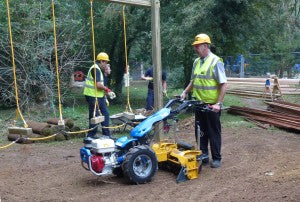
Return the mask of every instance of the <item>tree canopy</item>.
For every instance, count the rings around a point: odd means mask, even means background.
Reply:
[[[191,44],[195,36],[199,33],[206,33],[211,37],[213,45],[212,51],[224,58],[241,54],[248,56],[255,54],[264,59],[260,66],[252,67],[252,71],[259,73],[270,71],[282,76],[283,71],[290,70],[295,63],[299,62],[299,55],[292,54],[300,51],[299,13],[300,3],[296,0],[272,0],[268,1],[252,0],[227,0],[223,1],[207,0],[184,1],[180,0],[161,0],[161,28],[162,62],[163,67],[175,73],[177,83],[188,82],[193,61],[197,57],[193,51]],[[55,62],[53,40],[53,31],[51,1],[33,0],[26,1],[16,0],[9,0],[18,82],[23,104],[33,100],[37,102],[44,96],[55,102]],[[62,80],[63,93],[68,93],[70,76],[76,70],[83,70],[85,73],[92,64],[93,56],[91,34],[90,1],[74,0],[57,1],[55,3],[55,9],[57,28],[58,50],[60,73]],[[94,0],[93,4],[96,53],[103,51],[108,53],[111,60],[112,74],[110,78],[110,83],[118,94],[122,91],[122,81],[125,68],[124,37],[122,13],[123,5]],[[127,26],[127,46],[130,65],[140,64],[151,65],[152,61],[151,52],[151,12],[149,8],[131,6],[127,5],[125,9]],[[6,5],[5,1],[0,1],[0,90],[1,94],[0,100],[7,104],[14,103],[13,80]]]

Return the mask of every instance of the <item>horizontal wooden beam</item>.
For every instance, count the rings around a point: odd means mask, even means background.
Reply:
[[[142,6],[151,7],[151,0],[104,0],[106,1],[114,3],[129,4],[129,5]]]

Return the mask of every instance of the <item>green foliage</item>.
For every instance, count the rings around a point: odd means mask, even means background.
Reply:
[[[50,99],[48,103],[53,103],[57,98],[56,94],[57,88],[56,80],[52,79],[55,74],[55,65],[54,42],[51,1],[34,0],[23,2],[16,0],[9,1],[12,30],[12,36],[14,44],[14,48],[16,67],[16,71],[21,105],[26,105],[29,103],[37,101],[37,97],[43,97],[42,100]],[[81,3],[68,0],[63,2],[55,2],[56,26],[56,30],[58,54],[58,65],[60,76],[62,94],[68,93],[70,76],[73,72],[74,67],[81,64],[74,62],[85,59],[85,45],[80,43],[85,40],[85,24],[81,19],[81,17],[76,9],[81,5]],[[6,100],[11,99],[14,91],[12,87],[13,80],[12,71],[4,71],[11,69],[11,54],[10,49],[7,18],[3,18],[1,14],[0,32],[5,34],[1,34],[0,43],[0,68],[1,76],[7,80],[0,79],[1,102],[8,103]],[[7,16],[6,10],[6,6],[2,6],[0,11],[3,16]],[[52,76],[45,79],[45,72]],[[70,12],[72,10],[77,12]]]
[[[177,67],[173,68],[167,76],[167,82],[169,87],[174,88],[183,88],[184,79],[184,75],[182,73],[184,70],[183,66],[179,67]]]

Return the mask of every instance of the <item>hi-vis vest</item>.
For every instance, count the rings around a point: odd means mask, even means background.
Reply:
[[[89,70],[85,83],[84,91],[84,95],[90,96],[92,97],[96,97],[95,92],[94,77],[93,79],[91,71],[94,71],[94,64]],[[100,71],[100,81],[103,86],[103,75],[101,71],[101,70],[97,64],[95,64],[96,69]],[[104,90],[101,90],[97,88],[97,97],[104,97]]]
[[[217,81],[213,78],[213,72],[214,68],[218,61],[222,61],[222,59],[215,55],[211,53],[205,61],[200,68],[200,58],[195,59],[196,65],[195,69],[193,73],[194,78],[193,83],[193,96],[202,101],[205,103],[214,104],[217,102],[219,92],[218,91],[218,85]]]

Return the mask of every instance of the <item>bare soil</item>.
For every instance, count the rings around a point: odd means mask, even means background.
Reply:
[[[300,201],[300,136],[279,130],[266,130],[254,127],[255,128],[223,128],[223,136],[222,152],[223,158],[221,168],[213,169],[208,166],[203,167],[198,179],[192,180],[177,184],[175,180],[176,176],[170,172],[159,170],[151,183],[139,185],[129,185],[122,179],[114,176],[106,177],[98,177],[82,168],[79,154],[79,150],[82,144],[79,140],[68,141],[52,144],[45,144],[41,143],[26,145],[15,144],[11,147],[0,151],[0,201],[124,201],[255,201]],[[186,121],[179,126],[179,138],[194,144],[193,124],[188,124],[193,121],[191,119]]]

